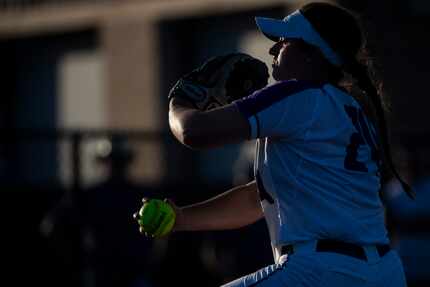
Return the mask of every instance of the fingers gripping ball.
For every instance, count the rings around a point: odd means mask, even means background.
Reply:
[[[135,217],[140,227],[141,232],[142,232],[149,236],[157,238],[164,236],[170,233],[175,223],[176,215],[174,210],[170,204],[164,201],[157,199],[144,200],[143,205]]]
[[[228,104],[235,100],[249,95],[255,91],[264,87],[268,84],[269,73],[265,63],[247,54],[241,53],[231,53],[226,55],[213,57],[208,60],[202,65],[179,79],[170,91],[169,95],[169,99],[176,97],[187,99],[199,110],[208,110]]]

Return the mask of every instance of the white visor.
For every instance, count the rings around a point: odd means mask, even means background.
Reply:
[[[342,66],[342,60],[312,26],[310,22],[303,16],[299,10],[297,10],[286,17],[282,20],[260,17],[255,18],[258,27],[262,33],[270,39],[276,41],[280,38],[291,38],[302,39],[307,43],[318,47],[329,62],[336,66]]]

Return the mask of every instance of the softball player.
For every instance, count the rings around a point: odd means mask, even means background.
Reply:
[[[225,286],[406,286],[402,265],[396,252],[390,249],[384,221],[384,209],[379,197],[382,158],[390,166],[392,162],[389,156],[381,101],[367,73],[367,67],[360,64],[356,59],[363,42],[361,31],[355,18],[345,9],[325,3],[310,3],[281,20],[257,17],[256,22],[262,33],[275,42],[269,52],[274,58],[272,76],[277,82],[227,106],[206,112],[197,112],[186,100],[174,98],[170,103],[169,121],[172,131],[183,144],[195,147],[210,147],[257,138],[255,165],[255,181],[235,188],[207,201],[176,209],[177,219],[175,230],[210,230],[236,228],[250,224],[263,217],[267,220],[275,260],[275,264],[229,283]],[[340,85],[345,73],[353,77],[361,93],[355,94]]]

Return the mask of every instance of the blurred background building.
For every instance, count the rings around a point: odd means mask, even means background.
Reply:
[[[111,210],[103,202],[115,201],[129,209],[130,220],[136,206],[126,200],[150,194],[160,198],[171,197],[181,205],[210,197],[236,184],[249,181],[249,146],[233,146],[207,151],[191,151],[178,144],[169,132],[167,121],[167,92],[178,78],[209,57],[233,51],[245,52],[271,63],[267,50],[272,44],[258,33],[253,19],[255,15],[281,18],[307,1],[285,0],[0,0],[0,46],[1,80],[0,129],[0,189],[4,226],[2,234],[2,269],[1,285],[42,284],[46,286],[108,286],[96,280],[99,269],[94,263],[96,234],[101,238],[111,236],[110,241],[122,242],[121,233],[114,229],[110,234],[97,213]],[[394,142],[407,150],[416,178],[423,178],[428,174],[430,134],[428,83],[430,75],[430,43],[425,36],[430,26],[430,4],[425,1],[411,0],[349,1],[333,1],[348,7],[362,16],[368,31],[372,56],[378,60],[386,94],[391,98],[390,124]],[[142,258],[141,273],[128,283],[118,283],[114,286],[155,286],[186,285],[215,286],[271,263],[271,253],[264,223],[260,222],[240,231],[176,234],[167,239],[149,243],[142,238]],[[133,160],[127,170],[127,179],[133,186],[122,185],[114,189],[106,188],[106,195],[98,189],[111,178],[108,168],[97,160],[104,148],[108,158],[116,138],[125,139],[133,152]],[[426,240],[428,217],[413,219],[417,227],[407,232]],[[430,279],[424,276],[417,278],[409,272],[411,284],[426,286]],[[401,220],[393,220],[392,230],[402,230],[402,224],[411,225]],[[124,267],[135,268],[137,259],[130,256]],[[129,195],[111,197],[109,192],[121,190]],[[429,258],[422,257],[417,259],[424,266]],[[59,230],[53,218],[62,218]],[[405,232],[395,233],[399,241]],[[94,218],[92,227],[87,223]]]

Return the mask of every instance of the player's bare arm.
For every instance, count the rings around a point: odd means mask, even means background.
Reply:
[[[249,129],[247,120],[242,115],[234,104],[230,104],[225,106],[206,111],[202,111],[195,109],[191,103],[185,99],[179,98],[174,98],[170,101],[169,114],[169,122],[171,130],[177,139],[183,144],[192,148],[209,148],[243,141],[249,139]]]
[[[177,216],[174,231],[220,230],[235,229],[249,225],[256,222],[263,217],[263,213],[260,202],[255,181],[250,182],[250,183],[233,188],[222,194],[203,202],[179,208],[175,207]]]

